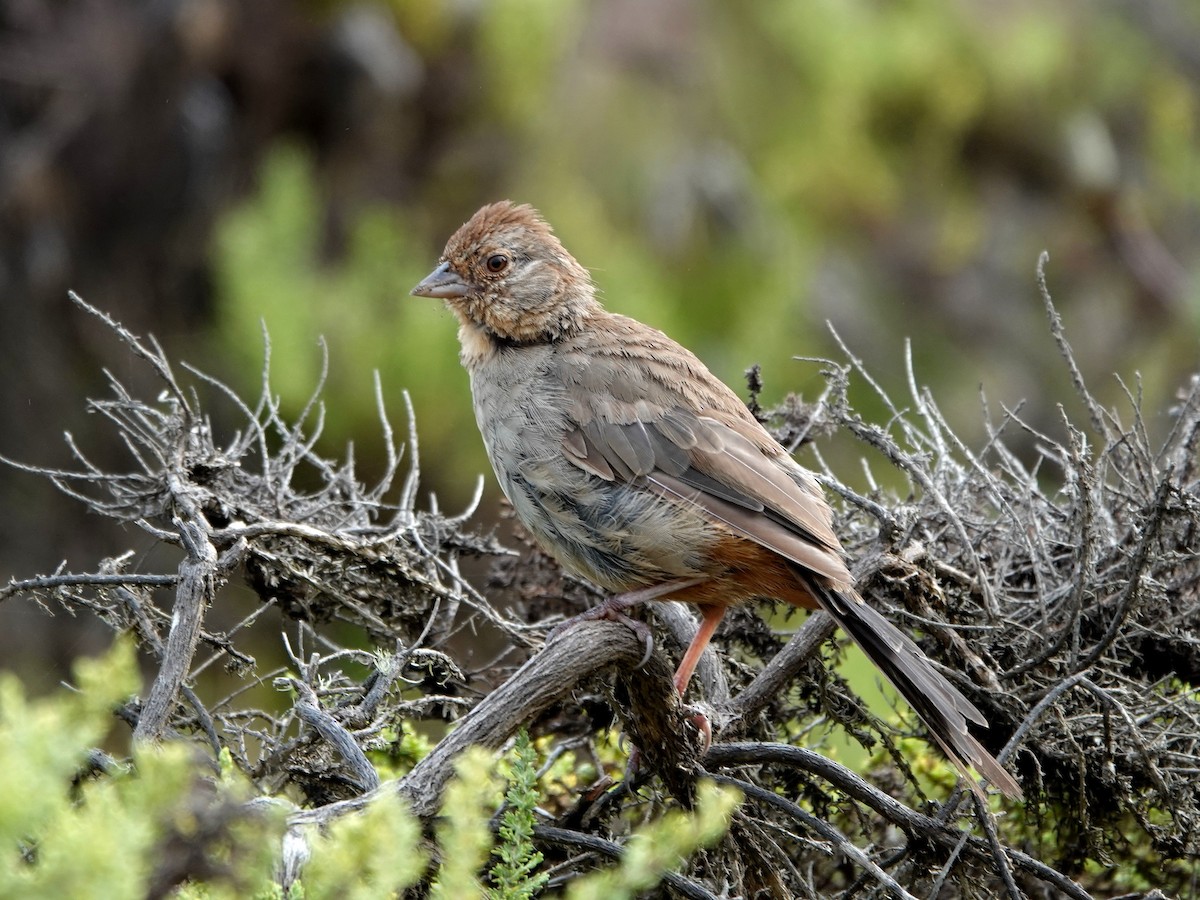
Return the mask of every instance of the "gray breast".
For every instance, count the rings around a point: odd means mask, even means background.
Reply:
[[[502,349],[490,359],[485,371],[472,371],[471,377],[476,415],[496,477],[520,520],[565,568],[609,590],[617,591],[703,573],[706,560],[703,552],[713,537],[710,525],[693,509],[680,510],[678,504],[656,495],[641,479],[633,482],[608,481],[582,470],[563,453],[562,440],[570,426],[561,378],[552,370],[556,362],[548,347]]]

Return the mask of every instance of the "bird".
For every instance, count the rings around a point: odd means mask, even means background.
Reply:
[[[947,757],[979,793],[971,767],[1011,799],[1022,798],[1019,784],[970,732],[968,723],[986,727],[984,715],[936,668],[913,641],[859,595],[834,528],[832,512],[815,477],[778,443],[738,397],[690,351],[650,325],[604,309],[589,271],[568,252],[542,215],[530,206],[505,200],[484,205],[450,237],[436,266],[410,293],[442,300],[459,322],[460,359],[469,377],[475,415],[496,478],[521,523],[565,569],[609,593],[598,614],[615,615],[648,600],[680,600],[697,606],[701,622],[676,671],[674,685],[682,697],[701,655],[729,607],[751,601],[779,600],[800,608],[825,610],[915,710]]]

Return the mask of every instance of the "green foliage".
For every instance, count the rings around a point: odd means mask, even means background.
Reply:
[[[435,831],[439,864],[430,887],[430,897],[441,900],[531,900],[543,890],[548,876],[535,872],[543,858],[533,845],[534,810],[539,801],[537,754],[525,731],[518,735],[511,756],[499,766],[507,771],[506,809],[501,818],[497,844],[488,824],[500,800],[496,758],[481,749],[471,749],[457,761],[455,778],[448,784]],[[326,832],[312,836],[311,858],[304,868],[301,887],[291,900],[342,897],[369,900],[394,896],[420,879],[428,858],[419,848],[420,827],[394,795],[382,795],[362,813],[337,819]],[[567,895],[572,898],[623,898],[656,885],[667,871],[677,868],[691,853],[720,839],[739,800],[737,792],[701,784],[696,809],[690,813],[674,811],[636,831],[620,864],[577,880]],[[490,856],[494,859],[489,875],[492,886],[486,888],[480,879]]]
[[[105,657],[79,661],[75,667],[76,689],[31,703],[13,676],[0,676],[0,768],[9,784],[21,787],[0,792],[0,897],[132,898],[145,896],[152,881],[175,864],[173,853],[203,853],[210,878],[192,885],[190,896],[217,898],[244,897],[270,891],[273,860],[281,823],[265,814],[245,812],[248,786],[228,774],[210,789],[199,781],[194,753],[183,744],[139,749],[131,765],[77,780],[90,750],[101,742],[114,723],[113,708],[137,690],[138,680],[133,643],[120,640]]]
[[[80,659],[73,668],[79,690],[61,693],[52,699],[31,702],[25,697],[20,681],[13,675],[0,673],[0,768],[8,785],[21,785],[21,790],[0,790],[0,845],[6,852],[20,843],[36,839],[64,813],[71,778],[82,766],[88,749],[98,744],[112,724],[111,710],[136,690],[136,665],[133,644],[121,641],[108,656],[100,660]],[[5,879],[18,871],[7,865],[0,865],[0,894],[4,894]]]
[[[304,868],[302,878],[304,900],[323,900],[337,898],[353,900],[370,900],[390,897],[419,880],[426,867],[426,855],[420,848],[421,831],[419,824],[395,793],[383,793],[359,814],[342,816],[333,822],[325,832],[311,835],[311,856]]]
[[[253,792],[224,753],[216,779],[184,742],[138,749],[129,766],[108,765],[104,773],[79,778],[89,752],[102,741],[115,721],[111,711],[138,689],[136,658],[131,642],[119,641],[105,657],[76,663],[76,689],[31,702],[14,676],[0,675],[0,770],[22,789],[0,791],[0,897],[141,898],[166,878],[184,900],[283,899],[273,873],[283,841],[283,817],[246,805]],[[536,872],[543,858],[533,845],[534,810],[539,801],[537,752],[523,732],[505,766],[508,785],[497,845],[489,823],[501,800],[496,758],[482,750],[468,751],[458,762],[436,827],[438,868],[429,895],[440,900],[529,900],[542,892],[547,876]],[[419,882],[427,873],[429,854],[422,846],[422,828],[396,794],[385,792],[359,813],[338,818],[325,829],[308,832],[309,857],[287,900],[390,898]],[[621,866],[589,877],[577,896],[624,896],[654,884],[693,851],[718,839],[727,826],[734,795],[706,786],[694,814],[671,813],[637,833]],[[489,888],[480,881],[492,856]]]
[[[527,732],[523,728],[516,736],[513,749],[508,759],[508,789],[505,796],[506,807],[501,819],[499,834],[501,841],[492,851],[498,862],[492,867],[491,878],[496,887],[488,892],[489,900],[527,900],[536,896],[548,880],[548,874],[535,872],[544,857],[533,845],[533,831],[535,823],[535,810],[539,799],[537,754]]]
[[[710,782],[704,782],[698,787],[696,807],[690,814],[675,809],[658,820],[640,828],[630,841],[619,866],[594,873],[573,883],[567,893],[568,900],[623,900],[655,886],[667,872],[675,870],[689,856],[698,850],[716,843],[728,830],[732,814],[742,799],[737,791],[720,787]]]
[[[492,836],[489,826],[490,813],[498,806],[498,787],[494,774],[494,759],[482,749],[473,748],[461,756],[455,767],[457,777],[446,788],[441,815],[436,831],[440,850],[441,865],[430,895],[435,900],[455,900],[480,897],[484,892],[478,876],[492,849]]]

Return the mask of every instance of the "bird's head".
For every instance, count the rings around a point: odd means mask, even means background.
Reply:
[[[435,270],[411,290],[413,295],[443,299],[464,325],[472,325],[505,342],[524,344],[558,340],[575,332],[592,312],[600,309],[589,273],[567,252],[546,222],[534,208],[505,200],[484,206],[451,236]]]

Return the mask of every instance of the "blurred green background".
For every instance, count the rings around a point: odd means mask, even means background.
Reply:
[[[272,337],[272,385],[289,410],[299,410],[319,378],[322,334],[329,344],[328,422],[322,447],[335,456],[353,439],[364,478],[382,467],[371,370],[380,372],[394,426],[404,429],[402,388],[411,391],[421,437],[424,482],[450,510],[465,503],[485,466],[449,313],[407,292],[435,263],[446,237],[481,204],[506,196],[538,206],[597,282],[609,307],[658,326],[690,347],[742,394],[746,367],[762,364],[768,404],[790,391],[820,392],[820,365],[793,358],[837,355],[827,320],[891,393],[905,397],[904,339],[911,339],[915,371],[968,441],[982,436],[981,385],[994,413],[1023,401],[1031,422],[1056,432],[1059,402],[1074,408],[1069,380],[1048,333],[1033,274],[1039,251],[1050,251],[1049,281],[1089,384],[1106,401],[1122,398],[1112,372],[1143,383],[1151,431],[1166,429],[1171,394],[1196,369],[1200,284],[1200,8],[1187,0],[880,2],[825,0],[747,3],[536,0],[289,3],[282,0],[59,3],[23,0],[0,10],[0,454],[53,466],[70,461],[59,434],[69,428],[102,464],[129,464],[83,411],[84,397],[104,395],[103,366],[134,386],[156,391],[148,372],[65,299],[68,288],[253,398],[259,386],[263,321]],[[67,559],[77,570],[144,538],[108,527],[31,476],[0,468],[0,574],[27,577]],[[53,681],[65,660],[103,639],[11,600],[0,605],[0,663]],[[887,412],[860,390],[863,414],[886,423]],[[487,510],[499,499],[489,475]]]

